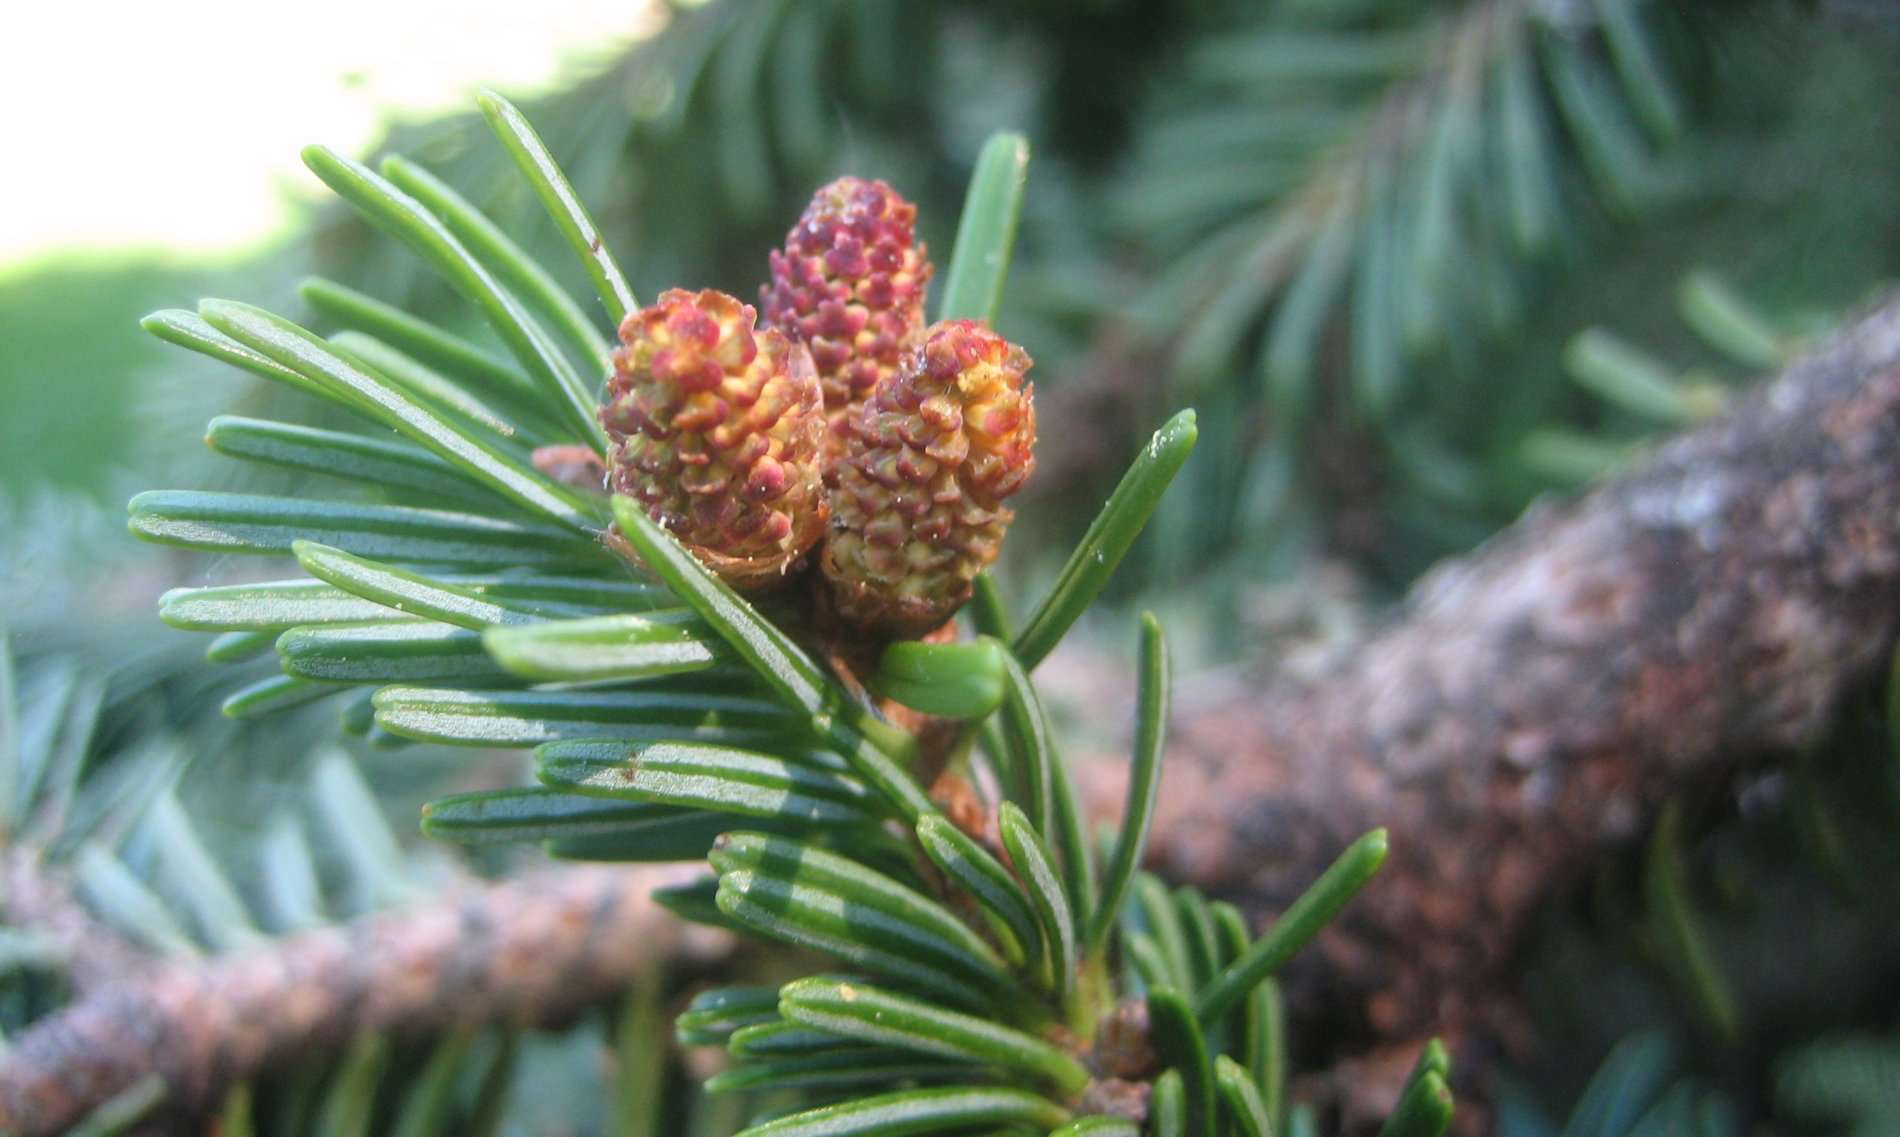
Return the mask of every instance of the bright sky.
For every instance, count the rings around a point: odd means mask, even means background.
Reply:
[[[335,0],[295,5],[274,0],[51,0],[10,5],[0,40],[0,105],[8,109],[0,138],[0,268],[53,251],[136,247],[175,256],[212,255],[244,246],[272,233],[290,217],[289,194],[314,195],[322,188],[298,161],[300,147],[319,141],[347,154],[360,154],[389,116],[470,107],[474,90],[487,86],[520,97],[603,61],[654,30],[662,16],[656,0]]]

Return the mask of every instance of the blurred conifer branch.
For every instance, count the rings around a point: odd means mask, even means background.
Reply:
[[[1261,688],[1201,700],[1176,734],[1178,778],[1156,818],[1163,864],[1183,879],[1240,892],[1277,909],[1276,866],[1301,863],[1312,832],[1350,832],[1367,816],[1385,817],[1398,835],[1434,833],[1431,854],[1395,859],[1387,877],[1342,924],[1333,968],[1288,981],[1293,1006],[1342,981],[1364,990],[1370,1030],[1396,1037],[1428,1021],[1441,1030],[1510,1010],[1493,987],[1526,919],[1549,888],[1575,878],[1605,841],[1641,832],[1667,792],[1730,772],[1745,755],[1802,747],[1820,736],[1844,698],[1885,666],[1900,610],[1894,609],[1893,440],[1900,431],[1900,305],[1889,299],[1822,340],[1724,414],[1672,439],[1575,500],[1535,510],[1471,557],[1446,562],[1420,582],[1389,622],[1338,647],[1316,671],[1278,676]],[[1432,943],[1411,972],[1351,945]],[[1678,934],[1678,963],[1697,951]],[[1458,991],[1471,992],[1463,1012],[1452,1009]]]
[[[354,761],[331,745],[288,763],[247,755],[259,785],[224,788],[205,766],[264,737],[215,713],[222,694],[203,683],[203,660],[135,632],[95,643],[82,634],[34,629],[23,655],[0,649],[0,746],[15,786],[8,807],[4,895],[0,900],[0,1010],[7,1040],[0,1068],[0,1116],[9,1133],[144,1133],[148,1124],[219,1125],[223,1132],[279,1131],[322,1119],[406,1136],[491,1132],[545,1115],[549,1103],[509,1092],[522,1066],[556,1069],[577,1046],[604,1045],[621,1054],[622,1072],[575,1087],[601,1100],[572,1102],[563,1119],[613,1112],[615,1137],[653,1133],[663,1093],[675,1093],[670,1031],[658,1011],[676,978],[723,958],[726,940],[702,937],[688,949],[648,895],[660,881],[649,871],[584,866],[535,872],[507,882],[483,881],[397,839]],[[259,824],[233,823],[233,804],[263,801]],[[687,1133],[721,1132],[720,1110],[703,1111]],[[272,734],[308,732],[291,715]]]

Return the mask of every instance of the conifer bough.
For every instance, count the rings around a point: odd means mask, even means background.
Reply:
[[[1524,933],[1549,897],[1640,831],[1671,796],[1725,777],[1745,756],[1799,751],[1822,735],[1845,697],[1888,665],[1900,613],[1900,297],[1889,296],[1711,421],[1672,439],[1577,500],[1541,504],[1470,556],[1446,562],[1419,581],[1393,617],[1336,650],[1328,665],[1208,698],[1173,734],[1172,771],[1155,819],[1157,861],[1171,875],[1283,912],[1335,847],[1373,823],[1390,826],[1395,847],[1378,883],[1282,976],[1295,1012],[1365,1015],[1365,1033],[1386,1039],[1518,1029],[1520,1005],[1503,994]],[[1382,949],[1393,942],[1419,945],[1397,957]]]
[[[1261,984],[1364,885],[1384,851],[1383,833],[1356,845],[1281,927],[1255,943],[1232,910],[1138,874],[1165,731],[1166,670],[1159,623],[1145,622],[1136,793],[1115,850],[1109,890],[1029,673],[1097,594],[1195,442],[1191,413],[1159,431],[1026,624],[1025,641],[903,645],[869,684],[947,718],[951,731],[889,723],[824,660],[944,628],[998,554],[1014,495],[1032,474],[1035,418],[1027,352],[990,329],[1021,205],[1027,147],[1007,136],[985,149],[956,243],[957,318],[921,328],[928,263],[912,240],[914,209],[883,184],[848,178],[825,189],[771,264],[767,328],[731,295],[674,290],[624,317],[612,357],[572,323],[578,306],[547,291],[553,278],[463,199],[398,159],[388,181],[330,155],[318,163],[344,195],[455,279],[537,375],[535,418],[560,423],[578,386],[563,350],[576,347],[612,376],[596,418],[528,436],[508,418],[451,411],[457,384],[360,342],[352,349],[241,305],[206,305],[207,332],[173,319],[159,325],[189,347],[230,359],[229,339],[270,361],[259,373],[331,400],[381,431],[395,426],[441,460],[396,488],[408,504],[445,478],[458,486],[457,511],[157,493],[134,501],[134,529],[152,539],[218,550],[292,552],[323,587],[297,582],[173,593],[164,611],[199,630],[276,638],[283,675],[240,697],[245,714],[358,688],[346,726],[402,739],[534,749],[538,786],[455,795],[426,809],[428,833],[464,843],[539,838],[555,856],[640,861],[705,860],[713,874],[657,897],[683,917],[822,953],[867,978],[808,977],[762,999],[750,988],[704,999],[679,1022],[683,1042],[727,1044],[734,1060],[708,1092],[793,1091],[793,1111],[749,1128],[749,1137],[894,1137],[999,1125],[1092,1134],[1258,1131],[1284,1057],[1249,1053],[1248,1074],[1214,1061],[1282,1033]],[[614,311],[631,299],[605,247],[572,239],[591,225],[524,119],[490,95],[489,118]],[[774,581],[823,592],[833,615],[819,651],[735,590]],[[519,443],[596,450],[593,428],[604,428],[609,501],[548,478]],[[396,454],[306,432],[293,437],[307,469],[328,449],[355,454],[359,484],[391,493],[382,471]],[[953,758],[982,771],[947,811],[920,778]],[[1186,1112],[1148,1111],[1170,1079],[1190,1090]],[[635,567],[654,583],[588,588]],[[990,588],[985,624],[1004,629],[1003,599]],[[793,570],[816,547],[817,572]]]

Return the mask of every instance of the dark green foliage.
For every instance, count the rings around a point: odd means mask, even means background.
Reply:
[[[1451,505],[1480,506],[1470,489],[1484,474],[1456,445],[1472,434],[1455,400],[1432,397],[1428,384],[1454,382],[1534,301],[1562,245],[1598,211],[1626,217],[1654,206],[1664,181],[1657,156],[1682,134],[1683,98],[1677,79],[1681,19],[1653,6],[1615,0],[1557,15],[1531,5],[1500,3],[1356,13],[1321,4],[1212,22],[1169,68],[1169,81],[1144,112],[1116,203],[1122,230],[1161,261],[1162,271],[1138,307],[1143,324],[1172,344],[1174,381],[1224,418],[1216,480],[1248,482],[1246,494],[1210,493],[1234,513],[1232,528],[1193,535],[1210,552],[1238,538],[1273,502],[1332,492],[1336,477],[1312,449],[1325,438],[1348,437]]]
[[[1870,1137],[1891,1130],[1894,1118],[1900,1115],[1900,1042],[1893,1037],[1849,1036],[1823,1039],[1784,1056],[1777,1065],[1774,1092],[1777,1105],[1791,1117],[1808,1123],[1837,1126],[1852,1137]]]
[[[1731,1102],[1680,1073],[1679,1054],[1666,1038],[1656,1034],[1639,1034],[1622,1040],[1595,1071],[1561,1129],[1530,1104],[1517,1090],[1507,1088],[1499,1107],[1498,1131],[1501,1137],[1539,1137],[1544,1134],[1565,1137],[1647,1137],[1652,1134],[1682,1134],[1697,1137],[1738,1137],[1743,1131]],[[1410,1095],[1420,1080],[1416,1072],[1406,1091]]]
[[[1548,427],[1531,433],[1521,444],[1522,457],[1529,466],[1555,481],[1578,482],[1606,472],[1640,450],[1643,439],[1665,429],[1689,425],[1723,412],[1729,401],[1731,388],[1746,377],[1732,373],[1735,368],[1757,369],[1790,359],[1799,351],[1803,336],[1780,328],[1711,270],[1695,269],[1676,288],[1676,311],[1684,327],[1695,335],[1697,353],[1710,359],[1679,371],[1605,328],[1587,328],[1570,339],[1563,356],[1565,375],[1603,404],[1606,414],[1602,428],[1596,433]]]
[[[1527,983],[1538,1018],[1564,1034],[1529,1071],[1544,1103],[1562,1103],[1582,1090],[1581,1076],[1620,1036],[1636,1031],[1641,1040],[1620,1042],[1581,1100],[1579,1116],[1609,1118],[1619,1126],[1587,1132],[1653,1132],[1692,1116],[1707,1134],[1741,1133],[1743,1123],[1772,1123],[1772,1132],[1811,1132],[1869,1115],[1885,1041],[1895,1030],[1890,922],[1894,865],[1900,865],[1900,775],[1889,750],[1894,727],[1881,693],[1867,692],[1850,701],[1831,737],[1788,762],[1746,768],[1732,797],[1684,796],[1666,806],[1662,820],[1640,847],[1598,866],[1587,906],[1552,916],[1528,952]],[[1506,1116],[1540,1117],[1528,1089],[1513,1094]],[[1502,1130],[1509,1137],[1546,1131],[1528,1121]]]

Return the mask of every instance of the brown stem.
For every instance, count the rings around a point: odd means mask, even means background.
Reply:
[[[579,866],[537,872],[502,884],[469,884],[423,906],[289,938],[252,951],[199,962],[171,963],[91,994],[20,1034],[0,1068],[0,1131],[21,1137],[58,1133],[149,1074],[165,1079],[170,1103],[188,1108],[214,1102],[226,1087],[276,1063],[340,1044],[366,1030],[428,1035],[483,1022],[533,1025],[555,1021],[610,995],[683,945],[677,921],[647,898],[657,881],[654,872],[603,866]]]
[[[1179,711],[1157,832],[1157,861],[1168,874],[1250,900],[1266,914],[1285,906],[1351,839],[1379,824],[1391,828],[1393,853],[1383,873],[1290,972],[1293,1005],[1385,1040],[1500,1028],[1509,955],[1537,902],[1577,876],[1601,848],[1636,835],[1671,793],[1729,772],[1744,755],[1798,746],[1820,733],[1844,692],[1867,681],[1887,659],[1900,613],[1900,300],[1890,300],[1742,399],[1731,413],[1679,437],[1576,500],[1540,504],[1473,555],[1446,563],[1421,580],[1391,618],[1348,644],[1315,674],[1285,675]]]
[[[51,939],[61,954],[65,975],[73,991],[82,997],[156,968],[159,959],[95,918],[76,897],[68,879],[45,865],[38,850],[22,845],[0,850],[0,926],[24,928]]]

